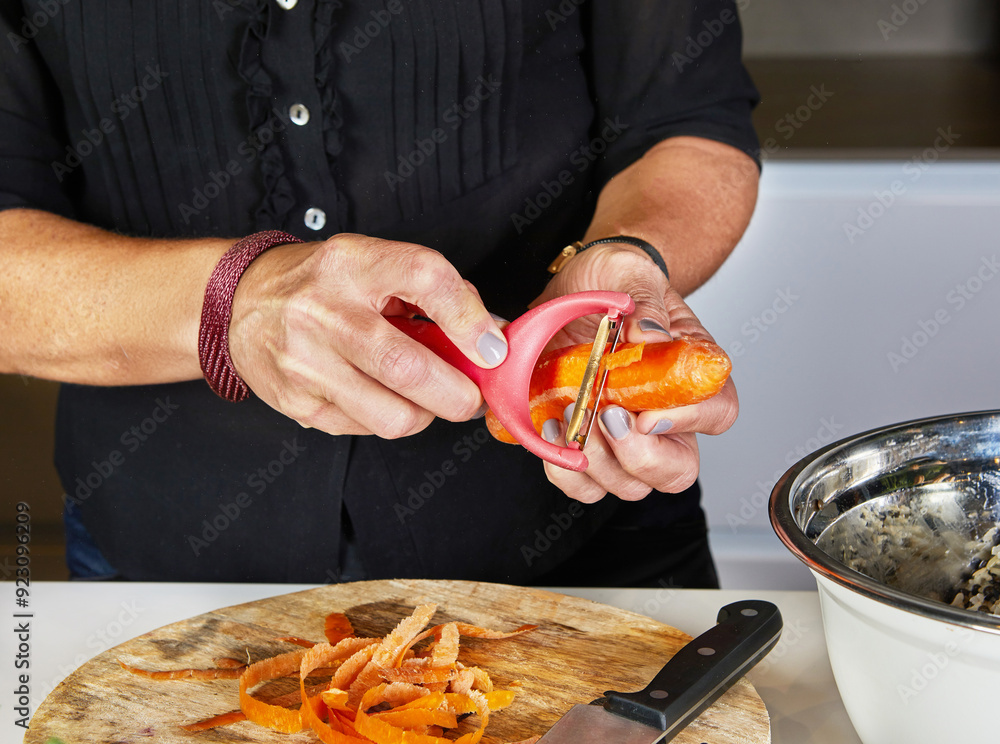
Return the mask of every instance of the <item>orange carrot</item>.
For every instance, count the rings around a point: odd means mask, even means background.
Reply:
[[[695,337],[683,336],[671,341],[647,344],[637,353],[638,344],[621,344],[614,355],[607,356],[609,371],[600,405],[618,405],[632,412],[674,408],[701,402],[720,392],[731,372],[731,362],[723,350],[712,342]],[[592,344],[582,344],[549,352],[541,356],[532,375],[529,392],[529,405],[532,421],[538,433],[547,419],[562,419],[565,408],[576,400],[591,350]],[[488,411],[486,421],[491,434],[500,441],[511,443],[515,441],[492,413]]]

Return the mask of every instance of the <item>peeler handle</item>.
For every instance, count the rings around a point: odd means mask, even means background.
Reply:
[[[558,332],[572,321],[589,314],[607,313],[613,320],[634,311],[634,302],[628,294],[606,291],[586,291],[555,298],[530,310],[503,329],[509,348],[507,359],[494,369],[483,369],[471,362],[447,337],[435,323],[400,317],[387,317],[389,322],[426,346],[469,377],[478,385],[488,405],[506,430],[525,448],[545,460],[566,469],[582,471],[588,467],[588,460],[576,445],[562,447],[545,441],[535,429],[530,414],[530,379],[537,361],[545,347]]]
[[[419,342],[471,379],[482,389],[484,378],[482,374],[489,371],[476,365],[464,355],[434,322],[424,319],[411,318],[400,316],[387,316],[386,320],[413,339]]]

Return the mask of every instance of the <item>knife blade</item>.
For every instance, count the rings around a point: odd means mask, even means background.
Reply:
[[[537,744],[652,744],[669,741],[733,685],[774,647],[782,632],[782,619],[776,605],[760,600],[744,600],[724,606],[719,612],[716,625],[687,644],[670,659],[642,691],[630,693],[610,691],[594,702],[573,706]]]

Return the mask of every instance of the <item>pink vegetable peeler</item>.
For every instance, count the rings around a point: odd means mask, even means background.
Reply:
[[[599,402],[607,372],[597,381],[602,355],[614,351],[620,336],[623,317],[634,311],[634,302],[628,294],[606,291],[587,291],[556,298],[533,308],[503,329],[509,348],[507,358],[495,369],[482,369],[468,360],[434,323],[420,319],[393,316],[386,319],[464,373],[477,384],[490,408],[509,433],[525,448],[545,460],[566,469],[583,472],[588,466],[588,460],[582,451],[596,416],[588,416],[590,401]],[[531,375],[543,349],[566,324],[584,315],[603,313],[566,437],[566,446],[548,443],[536,431],[530,417],[529,403]],[[582,431],[584,419],[589,419],[586,431]],[[611,349],[606,348],[612,333]]]

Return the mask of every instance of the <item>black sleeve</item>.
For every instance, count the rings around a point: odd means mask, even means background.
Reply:
[[[595,125],[597,132],[622,130],[609,145],[598,178],[600,185],[643,155],[653,144],[673,136],[696,136],[732,145],[759,161],[759,145],[750,114],[760,97],[742,62],[742,33],[735,0],[593,0],[589,12],[590,35],[589,58],[598,113]]]
[[[0,4],[0,210],[15,207],[32,207],[72,217],[74,210],[68,194],[73,174],[59,168],[66,156],[67,140],[58,88],[48,71],[33,38],[39,30],[30,18],[25,17],[20,3],[5,1]]]

